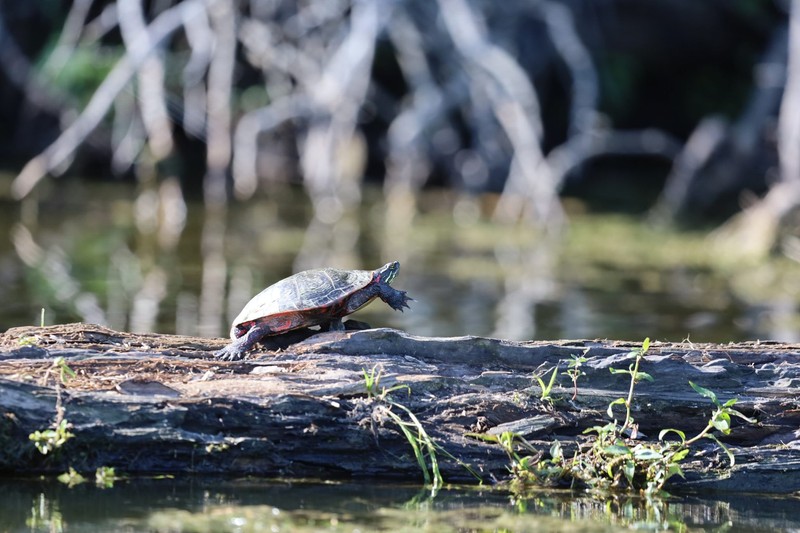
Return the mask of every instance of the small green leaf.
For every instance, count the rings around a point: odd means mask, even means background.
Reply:
[[[712,426],[716,429],[720,431],[724,434],[728,434],[730,431],[730,416],[724,412],[719,412],[714,418],[711,422]]]
[[[667,479],[668,479],[675,475],[679,475],[681,478],[685,478],[684,474],[681,468],[678,464],[670,464],[667,470]]]
[[[735,465],[735,458],[733,454],[717,437],[710,433],[705,436],[705,437],[716,442],[724,451],[727,455],[729,459],[731,468]]]
[[[73,467],[69,467],[69,471],[62,474],[57,477],[58,481],[71,487],[86,481],[84,477],[79,473],[75,471]]]
[[[630,374],[632,370],[629,370],[617,369],[612,367],[610,368],[609,369],[610,373],[615,375],[618,374]]]
[[[684,448],[672,455],[671,460],[671,461],[676,463],[681,461],[687,456],[689,452],[689,448]]]
[[[623,472],[629,484],[633,486],[633,480],[635,472],[635,462],[630,460],[624,462],[623,468]]]
[[[730,407],[737,403],[738,399],[739,398],[731,398],[723,404],[723,407]]]
[[[629,447],[622,445],[614,444],[616,445],[611,445],[603,448],[603,452],[607,454],[616,456],[621,455],[630,455],[631,451]]]
[[[515,435],[512,431],[505,431],[500,435],[498,440],[503,448],[510,451],[513,450],[513,443]]]
[[[648,337],[643,341],[641,349],[641,353],[644,355],[649,350],[650,344],[650,338]]]
[[[733,409],[726,409],[726,412],[743,420],[751,424],[755,424],[758,422],[756,419],[750,418],[738,411]]]
[[[634,449],[634,459],[641,461],[655,461],[663,458],[663,455],[657,451],[650,448],[644,447],[646,448]]]
[[[704,397],[709,398],[713,403],[718,404],[718,401],[715,393],[710,390],[695,384],[691,381],[689,381],[690,386],[699,394]]]
[[[664,429],[660,432],[658,436],[658,440],[663,440],[666,435],[670,433],[674,433],[678,435],[681,441],[681,442],[685,442],[686,438],[685,434],[683,431],[671,428],[667,428],[669,429]]]
[[[466,437],[474,438],[486,442],[498,444],[500,439],[495,435],[485,434],[470,432],[468,432],[463,434]]]
[[[599,435],[608,433],[612,432],[616,430],[616,425],[612,422],[611,422],[603,426],[595,426],[585,429],[581,434],[586,434],[594,432]]]
[[[559,461],[562,457],[562,450],[559,440],[555,440],[550,449],[550,454],[553,461]]]
[[[644,372],[638,371],[636,373],[636,378],[635,378],[637,381],[644,380],[652,382],[654,381],[654,378],[649,374]]]
[[[518,465],[521,469],[526,470],[530,470],[530,469],[532,465],[531,464],[534,459],[532,456],[526,456],[521,458],[518,462]]]
[[[70,368],[65,362],[62,367],[61,365],[61,370],[70,377],[76,377],[76,375],[75,371]]]
[[[607,413],[610,418],[614,418],[613,409],[612,409],[614,405],[621,405],[619,404],[625,405],[626,401],[625,398],[618,398],[610,403],[607,410]]]

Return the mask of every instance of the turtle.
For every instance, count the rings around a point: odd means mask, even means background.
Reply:
[[[323,330],[345,330],[341,318],[352,313],[371,302],[376,297],[381,299],[394,309],[402,312],[412,299],[405,292],[392,288],[390,284],[398,274],[400,266],[399,261],[393,261],[375,270],[346,270],[326,268],[303,271],[286,278],[268,287],[252,298],[233,321],[229,337],[234,341],[214,355],[224,360],[237,360],[263,337],[280,334],[305,327],[320,325]]]

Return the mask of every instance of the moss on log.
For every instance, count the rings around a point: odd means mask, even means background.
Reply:
[[[567,445],[581,438],[583,429],[607,422],[607,403],[626,394],[629,382],[608,369],[629,367],[625,355],[638,345],[630,342],[580,341],[513,342],[476,337],[424,338],[389,329],[321,333],[301,332],[290,338],[275,339],[243,361],[222,362],[211,355],[227,341],[152,334],[129,334],[83,323],[39,328],[13,328],[0,337],[0,470],[16,474],[64,472],[70,465],[81,472],[109,465],[124,473],[205,473],[296,478],[345,478],[368,477],[421,481],[420,469],[403,434],[386,415],[386,404],[367,394],[363,371],[381,370],[379,388],[409,385],[390,394],[415,414],[431,437],[445,450],[479,472],[486,482],[507,479],[509,460],[499,446],[468,436],[472,433],[516,432],[546,453],[555,438]],[[703,430],[713,406],[689,387],[688,380],[714,391],[722,401],[738,397],[737,409],[759,421],[752,425],[736,422],[731,435],[721,438],[736,455],[736,466],[727,470],[727,456],[710,440],[696,448],[685,462],[686,485],[725,490],[780,492],[800,490],[799,409],[796,389],[800,379],[800,346],[772,343],[745,343],[724,345],[653,343],[641,368],[655,379],[637,384],[633,414],[645,438],[655,439],[662,428],[678,428],[691,435]],[[572,355],[587,357],[574,400],[571,380],[562,374],[553,390],[554,404],[540,401],[540,389],[533,376],[558,365],[561,374]],[[58,398],[75,437],[48,455],[39,454],[27,435],[53,426]],[[474,482],[474,478],[458,463],[440,456],[440,467],[446,482]],[[63,382],[53,362],[61,357],[75,373]]]

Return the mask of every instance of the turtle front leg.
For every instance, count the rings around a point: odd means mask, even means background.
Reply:
[[[228,361],[233,361],[241,359],[247,351],[251,348],[262,338],[269,333],[268,328],[262,325],[257,325],[248,330],[246,334],[238,338],[222,349],[214,353],[214,356],[220,359]]]
[[[413,300],[413,298],[408,297],[406,291],[402,291],[395,289],[387,284],[380,284],[375,286],[378,287],[378,296],[393,309],[403,312],[403,307],[410,308],[408,302]]]

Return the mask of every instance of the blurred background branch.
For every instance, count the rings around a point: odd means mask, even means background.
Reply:
[[[25,266],[71,289],[50,288],[64,306],[80,298],[80,315],[152,330],[166,301],[176,301],[177,329],[210,335],[220,332],[220,315],[232,315],[264,280],[258,269],[293,270],[324,265],[361,266],[364,257],[399,260],[422,271],[421,250],[439,252],[448,276],[472,279],[472,292],[417,304],[421,313],[451,314],[472,328],[487,322],[497,336],[529,336],[538,311],[556,301],[567,334],[592,331],[592,299],[578,290],[560,294],[556,278],[565,275],[558,245],[570,242],[570,223],[585,212],[636,214],[635,224],[698,230],[713,237],[714,254],[742,258],[800,258],[798,232],[800,113],[798,22],[800,0],[703,1],[642,0],[436,0],[78,0],[59,2],[4,2],[0,7],[0,163],[9,175],[5,200],[21,209],[12,231],[13,248]],[[119,282],[103,306],[92,301],[71,273],[60,242],[46,242],[37,231],[38,195],[53,190],[55,177],[135,187],[130,217],[138,233],[131,239],[108,230],[105,277]],[[486,275],[488,265],[498,268],[497,312],[484,318],[487,288],[469,276]],[[175,287],[179,257],[199,259],[183,276],[200,279],[197,293]],[[588,238],[581,245],[607,258],[619,243]],[[668,281],[693,296],[693,277],[685,272]],[[88,205],[85,188],[56,198]],[[429,222],[422,240],[417,226],[435,212],[447,222]],[[472,237],[488,249],[469,258]],[[785,301],[760,305],[782,315]],[[451,250],[466,257],[464,264],[446,260]],[[203,215],[191,216],[198,201]]]
[[[786,147],[793,146],[791,72],[785,28],[797,7],[783,2],[706,3],[691,6],[672,0],[656,0],[646,15],[625,0],[601,3],[560,0],[520,0],[499,4],[477,0],[417,1],[340,0],[329,2],[274,0],[105,1],[77,0],[71,3],[22,6],[9,2],[0,9],[1,69],[15,88],[0,99],[8,118],[6,135],[18,155],[32,153],[12,185],[17,199],[28,195],[45,175],[61,175],[78,156],[81,172],[103,173],[132,174],[143,164],[180,173],[184,192],[203,190],[207,203],[244,200],[278,180],[304,184],[321,228],[340,219],[360,201],[359,188],[364,181],[385,181],[391,220],[413,217],[418,192],[424,187],[445,186],[471,199],[480,194],[499,194],[487,214],[499,222],[524,219],[541,228],[559,228],[565,217],[560,200],[565,194],[592,198],[601,187],[624,186],[612,198],[653,207],[654,221],[671,222],[724,219],[739,210],[741,194],[764,195],[779,174],[784,189],[793,173]],[[14,140],[27,115],[58,118],[23,142]],[[624,167],[632,162],[648,168],[648,184],[632,183]],[[783,221],[797,201],[778,206],[771,201],[763,206]],[[761,249],[769,251],[776,241],[765,235]],[[784,78],[791,82],[779,107]],[[20,33],[22,20],[34,32]],[[204,174],[185,171],[205,165]],[[10,108],[23,101],[24,112]],[[608,168],[618,175],[608,182]]]

